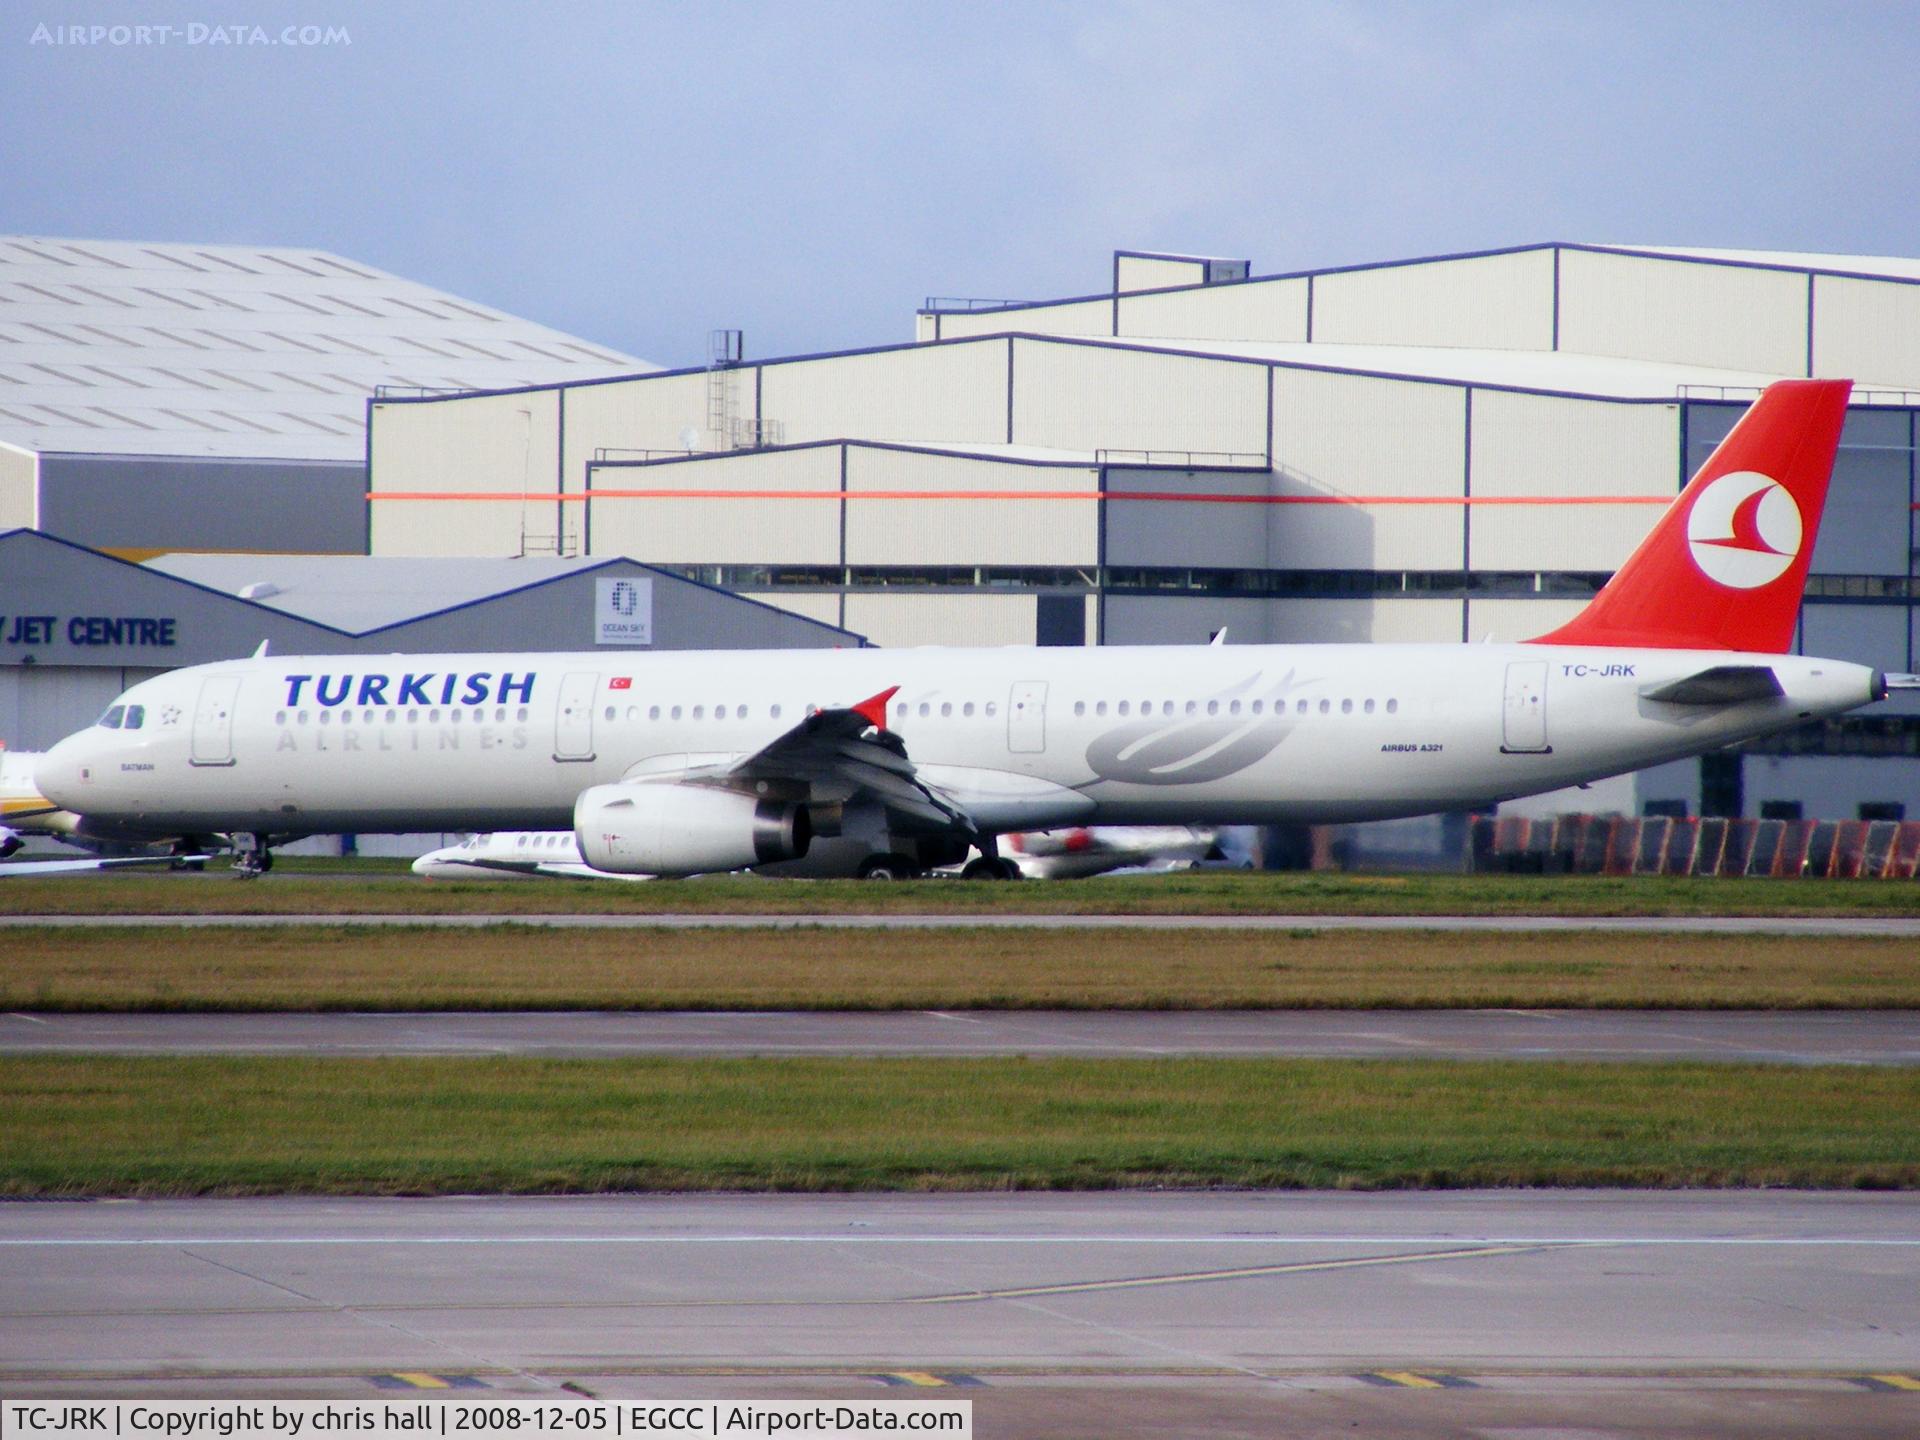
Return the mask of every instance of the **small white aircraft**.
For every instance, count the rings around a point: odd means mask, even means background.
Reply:
[[[410,867],[413,873],[432,879],[542,877],[581,879],[646,880],[656,878],[646,874],[618,874],[592,868],[583,861],[573,831],[479,832],[458,845],[434,850],[418,857]]]
[[[1161,871],[1190,868],[1213,852],[1219,836],[1213,828],[1189,826],[1095,826],[1031,832],[1017,832],[1001,837],[1007,856],[1026,879],[1084,878],[1122,869]]]
[[[599,872],[677,876],[771,865],[807,857],[817,835],[859,857],[864,872],[912,873],[966,859],[968,876],[1010,877],[1000,835],[1077,826],[1359,821],[1473,808],[1691,756],[1867,705],[1920,680],[1790,650],[1851,382],[1805,380],[1769,386],[1602,591],[1570,622],[1524,643],[955,649],[267,657],[194,666],[131,686],[92,727],[55,745],[34,772],[42,793],[92,831],[231,836],[244,874],[266,870],[274,843],[310,833],[572,829],[584,863]]]

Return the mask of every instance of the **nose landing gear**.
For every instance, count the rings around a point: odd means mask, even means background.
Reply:
[[[273,859],[266,836],[252,832],[240,832],[232,837],[236,854],[234,872],[237,878],[243,880],[254,880],[272,869]]]

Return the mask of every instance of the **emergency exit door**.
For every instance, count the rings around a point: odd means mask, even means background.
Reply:
[[[1047,682],[1016,682],[1011,688],[1008,706],[1008,746],[1011,753],[1040,753],[1045,751],[1045,712]]]
[[[1552,750],[1548,740],[1545,700],[1548,663],[1541,661],[1512,662],[1506,667],[1502,750],[1507,753],[1547,753]]]
[[[554,757],[557,761],[586,761],[595,758],[593,738],[593,705],[599,676],[592,672],[573,672],[563,677],[559,695],[556,722]]]
[[[240,681],[239,676],[216,676],[203,681],[195,708],[191,740],[191,764],[198,766],[232,766],[235,762],[233,747],[233,721]]]

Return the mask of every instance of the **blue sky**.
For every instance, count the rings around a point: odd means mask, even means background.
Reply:
[[[927,294],[1043,298],[1100,289],[1116,246],[1247,256],[1259,273],[1554,239],[1920,254],[1920,28],[1907,4],[1210,3],[517,3],[19,0],[0,21],[0,230],[79,237],[309,245],[333,250],[666,364],[698,363],[710,327],[742,327],[750,356],[908,340],[915,308]],[[210,26],[343,28],[351,42],[304,46],[211,43]],[[33,37],[74,25],[176,26],[168,42],[49,45]]]

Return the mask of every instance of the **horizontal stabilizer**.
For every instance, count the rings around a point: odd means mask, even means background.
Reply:
[[[1890,691],[1895,690],[1920,690],[1920,674],[1906,673],[1888,673],[1883,676],[1885,688]]]
[[[1678,680],[1641,690],[1642,698],[1669,703],[1695,705],[1729,705],[1782,696],[1784,691],[1773,669],[1763,665],[1724,665],[1709,668]]]

